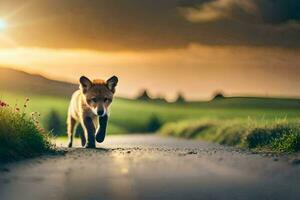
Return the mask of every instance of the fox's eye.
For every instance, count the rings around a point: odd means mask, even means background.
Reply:
[[[91,101],[95,103],[97,102],[97,98],[92,98]]]
[[[104,102],[111,102],[111,99],[105,98],[104,97]]]

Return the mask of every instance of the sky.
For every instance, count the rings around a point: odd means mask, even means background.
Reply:
[[[238,95],[281,96],[300,97],[300,29],[300,0],[167,0],[161,1],[141,0],[3,0],[0,3],[0,65],[40,74],[56,79],[77,82],[80,76],[84,75],[94,78],[107,78],[113,75],[119,76],[118,96],[135,97],[141,89],[148,88],[153,96],[165,96],[172,101],[178,92],[182,92],[186,98],[193,100],[210,98],[216,91],[222,91],[228,95]]]

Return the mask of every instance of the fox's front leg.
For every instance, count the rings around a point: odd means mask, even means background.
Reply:
[[[96,147],[95,142],[95,127],[93,123],[93,121],[91,117],[85,117],[83,120],[83,126],[84,132],[87,138],[87,143],[85,144],[85,148],[94,148]]]
[[[99,117],[99,125],[96,135],[96,141],[100,143],[104,141],[106,130],[107,123],[108,119],[108,116],[106,115],[102,117]]]
[[[96,140],[98,143],[102,143],[104,141],[106,133],[106,129],[108,120],[108,116],[106,115],[102,117],[99,117],[99,125],[96,135]]]

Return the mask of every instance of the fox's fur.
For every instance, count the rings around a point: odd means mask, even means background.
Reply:
[[[90,148],[95,148],[95,140],[100,143],[104,141],[106,129],[108,118],[108,110],[113,98],[115,92],[115,88],[118,82],[118,79],[115,75],[106,81],[98,79],[91,82],[87,77],[83,76],[80,79],[80,89],[73,93],[69,107],[67,123],[68,127],[68,134],[69,140],[68,147],[72,147],[73,141],[73,136],[75,129],[76,124],[80,123],[85,133],[81,133],[81,142],[83,147]]]

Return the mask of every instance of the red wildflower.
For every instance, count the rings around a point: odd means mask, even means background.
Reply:
[[[6,102],[0,101],[0,107],[5,107],[9,105],[5,103]]]

